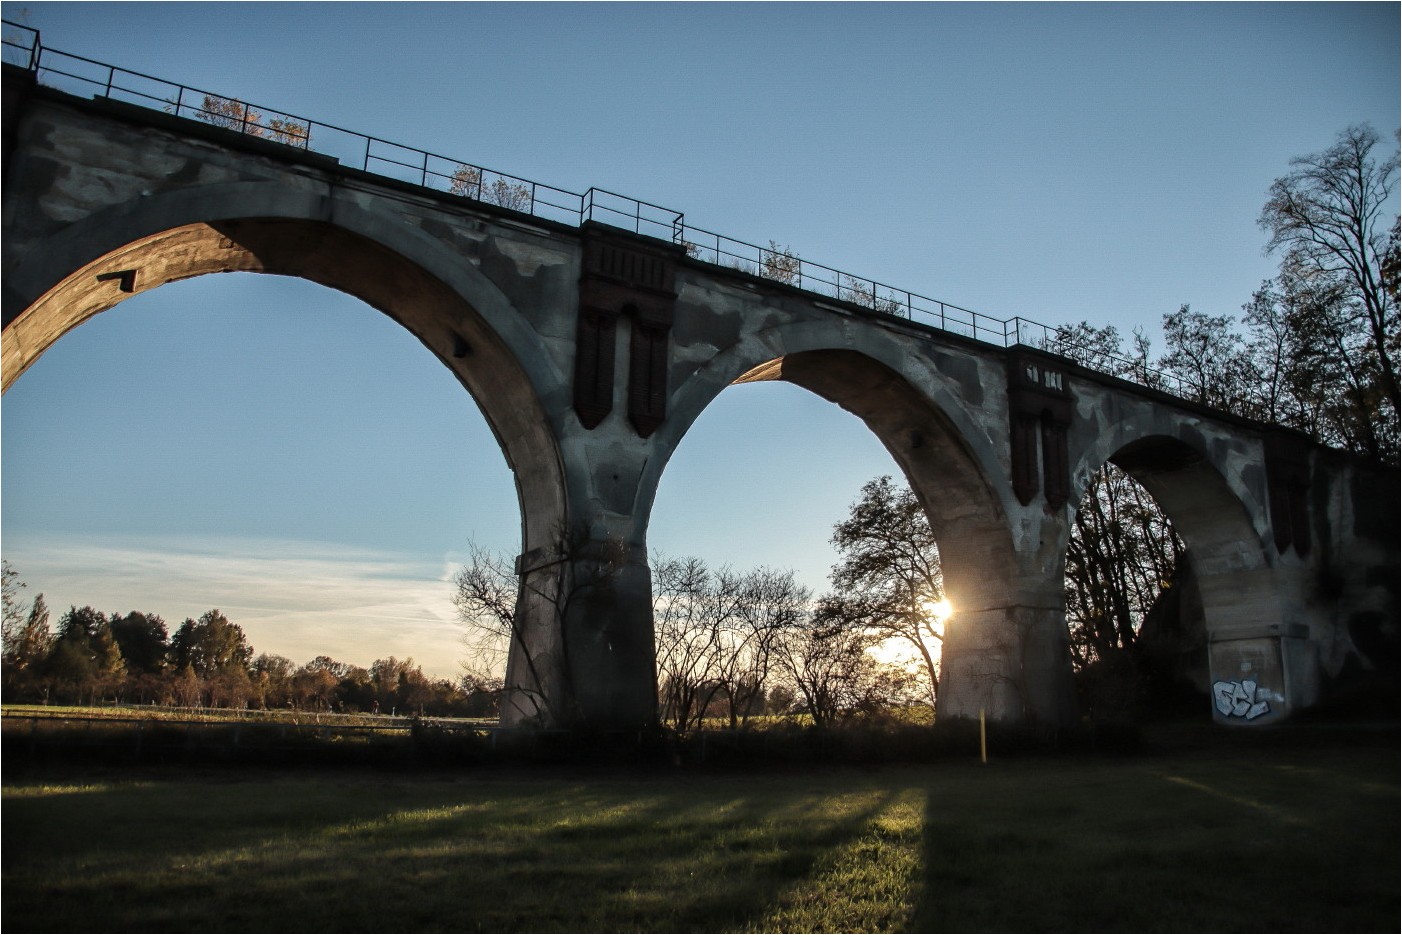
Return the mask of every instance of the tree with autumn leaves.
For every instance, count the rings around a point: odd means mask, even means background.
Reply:
[[[5,561],[3,565],[4,618],[0,694],[7,703],[131,703],[204,707],[346,711],[485,717],[496,715],[496,686],[469,678],[454,680],[429,677],[412,659],[381,658],[366,668],[319,656],[302,666],[274,653],[255,654],[242,628],[217,609],[185,621],[168,637],[164,621],[157,615],[138,612],[105,614],[92,607],[73,607],[59,618],[56,631],[50,627],[49,612],[42,593],[27,605],[18,573]]]

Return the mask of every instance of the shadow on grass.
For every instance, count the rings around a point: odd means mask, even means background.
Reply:
[[[889,803],[893,792],[869,787],[848,791],[740,779],[656,781],[434,781],[356,777],[236,782],[205,774],[191,779],[91,784],[81,795],[31,786],[6,788],[3,927],[7,930],[235,930],[386,931],[736,930],[762,917],[830,851],[859,833]]]
[[[997,931],[1106,930],[1395,931],[1398,926],[1398,755],[1394,737],[1369,747],[1352,738],[1299,747],[1277,740],[1202,746],[1177,742],[1133,758],[1042,756],[889,768],[632,773],[591,769],[394,774],[347,771],[71,769],[8,776],[4,789],[3,928],[12,931],[371,931]]]
[[[1177,763],[1136,762],[1129,773],[1092,764],[1069,768],[1029,770],[1027,763],[990,766],[981,782],[956,788],[936,783],[928,791],[919,901],[912,914],[911,931],[1396,931],[1399,923],[1398,808],[1395,755],[1342,752],[1323,770],[1304,752],[1254,764],[1249,757]]]

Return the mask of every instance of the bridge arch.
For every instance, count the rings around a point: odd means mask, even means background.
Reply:
[[[1031,709],[1054,721],[1068,717],[1070,702],[1069,659],[1059,610],[1042,593],[1036,558],[1019,554],[1006,498],[1006,468],[998,456],[997,441],[978,428],[977,410],[985,401],[977,373],[947,374],[936,357],[912,355],[910,345],[874,327],[856,336],[844,329],[807,323],[768,329],[717,354],[673,395],[658,451],[670,455],[703,409],[730,384],[776,380],[792,383],[842,407],[863,422],[890,452],[925,509],[940,548],[945,588],[955,612],[945,626],[940,696],[941,716],[976,716],[981,709],[996,717],[1020,718]],[[654,458],[647,466],[639,491],[638,522],[647,523],[666,458]]]
[[[889,451],[925,507],[936,535],[960,546],[981,567],[1010,560],[1011,542],[996,479],[1002,472],[989,440],[978,432],[955,388],[941,380],[933,367],[917,369],[911,365],[908,347],[873,329],[856,345],[850,335],[810,322],[769,329],[716,355],[673,394],[667,422],[657,431],[659,457],[650,459],[640,480],[636,515],[646,524],[662,473],[685,433],[719,393],[732,384],[777,380],[794,384],[836,404],[862,421]],[[969,607],[978,604],[982,588],[971,575],[968,585],[957,590]],[[960,560],[952,555],[945,574],[960,578]]]
[[[1208,654],[1216,644],[1234,640],[1247,642],[1280,635],[1284,612],[1274,553],[1267,543],[1268,531],[1259,527],[1264,508],[1253,506],[1252,487],[1259,467],[1243,470],[1237,454],[1215,446],[1190,425],[1181,427],[1159,426],[1157,431],[1135,437],[1131,431],[1112,433],[1085,452],[1073,475],[1072,509],[1078,509],[1088,491],[1091,474],[1105,463],[1114,464],[1148,492],[1162,510],[1185,545],[1206,630]],[[1284,702],[1286,685],[1261,685],[1263,693],[1273,692],[1275,701]],[[1071,527],[1067,524],[1060,552],[1064,563]],[[1216,660],[1208,659],[1212,672],[1220,668]],[[1196,686],[1206,693],[1210,685]]]
[[[1265,477],[1259,451],[1247,451],[1240,439],[1229,445],[1206,435],[1189,421],[1160,418],[1147,425],[1128,419],[1114,430],[1102,433],[1083,449],[1072,470],[1070,509],[1084,498],[1093,472],[1106,462],[1115,464],[1143,486],[1163,509],[1188,548],[1207,600],[1213,577],[1224,590],[1214,609],[1208,609],[1208,622],[1238,620],[1248,601],[1250,622],[1279,622],[1270,575],[1274,556],[1267,543],[1269,533],[1264,493]],[[1247,597],[1246,589],[1261,592]],[[1226,615],[1226,607],[1237,608]]]
[[[538,388],[559,380],[555,373],[533,374],[526,367],[550,368],[537,335],[521,323],[504,294],[472,264],[420,230],[362,208],[330,192],[264,182],[239,182],[184,189],[131,201],[93,213],[34,245],[5,285],[3,383],[5,390],[64,333],[129,297],[174,281],[217,272],[242,271],[299,277],[352,295],[391,318],[419,339],[458,379],[480,407],[514,474],[522,518],[522,550],[550,543],[566,507],[566,483],[560,454]]]

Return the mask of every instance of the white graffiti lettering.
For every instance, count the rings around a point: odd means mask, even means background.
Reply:
[[[1269,702],[1263,697],[1257,701],[1258,687],[1254,680],[1238,681],[1216,681],[1213,686],[1214,703],[1218,712],[1227,717],[1237,717],[1252,720],[1270,712]]]

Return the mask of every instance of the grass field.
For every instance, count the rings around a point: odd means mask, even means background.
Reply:
[[[919,767],[731,772],[583,770],[390,774],[361,771],[177,770],[10,771],[3,788],[3,930],[8,931],[1397,931],[1399,926],[1399,763],[1396,731],[1365,736],[1316,729],[1305,736],[1194,732],[1151,742],[1142,755],[1122,758],[1032,756],[980,765],[972,758]]]

